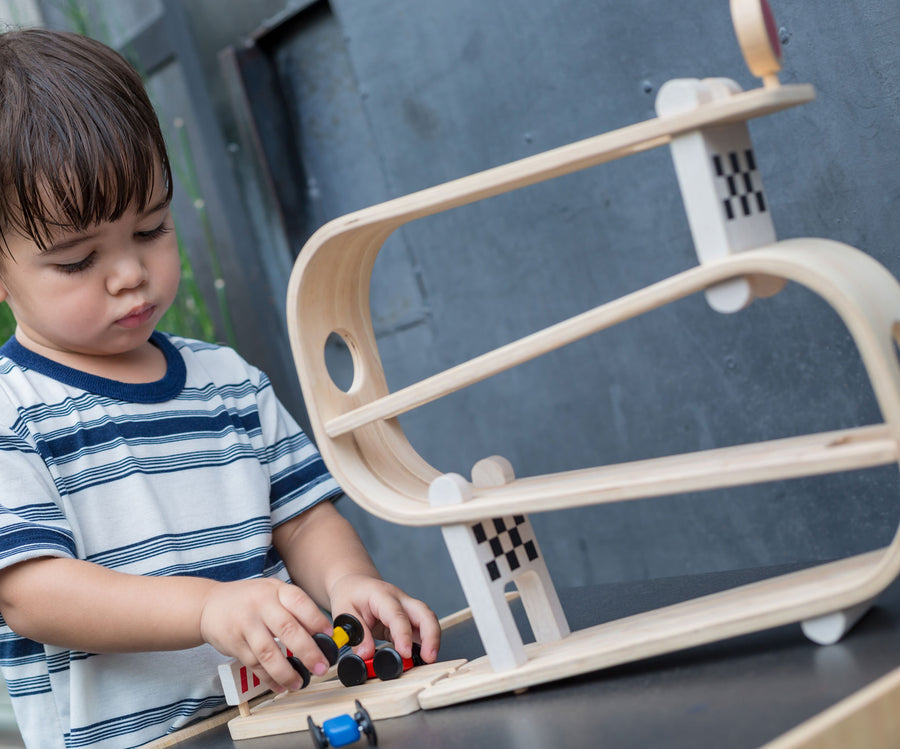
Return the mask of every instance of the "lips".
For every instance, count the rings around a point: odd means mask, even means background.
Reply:
[[[144,325],[152,319],[156,309],[156,305],[150,304],[145,304],[134,308],[127,315],[117,320],[116,324],[122,327],[129,328],[136,328]]]

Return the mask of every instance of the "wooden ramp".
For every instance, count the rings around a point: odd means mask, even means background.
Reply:
[[[227,722],[232,739],[241,739],[308,730],[308,717],[318,724],[340,715],[355,713],[354,701],[359,700],[373,720],[403,716],[420,709],[418,695],[424,688],[443,678],[466,661],[460,660],[419,666],[390,681],[371,680],[361,686],[345,687],[338,679],[314,684],[301,691],[277,696],[254,707],[250,715],[237,717]]]
[[[803,618],[802,611],[821,612],[821,590],[823,583],[850,592],[867,580],[882,562],[883,552],[878,551],[747,585],[576,631],[559,642],[526,645],[528,659],[525,664],[506,672],[494,672],[486,656],[470,662],[422,691],[418,700],[424,709],[436,708],[522,688],[704,644],[793,622]]]

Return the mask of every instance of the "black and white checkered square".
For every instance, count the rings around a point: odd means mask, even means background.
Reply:
[[[724,155],[714,154],[712,158],[716,176],[720,184],[720,192],[726,217],[729,221],[742,217],[750,216],[755,213],[765,213],[767,209],[766,202],[752,149],[747,148],[741,152],[731,151]]]
[[[476,543],[476,550],[492,582],[499,580],[510,581],[524,566],[539,559],[538,547],[528,518],[522,514],[503,518],[482,521],[470,527]]]

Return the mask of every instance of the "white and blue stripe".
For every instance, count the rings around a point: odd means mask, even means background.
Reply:
[[[72,370],[32,353],[12,339],[0,349],[0,568],[46,555],[84,559],[121,572],[152,576],[191,575],[224,581],[269,576],[288,579],[284,564],[271,545],[272,529],[321,501],[335,498],[340,492],[311,442],[277,400],[265,375],[227,348],[157,333],[151,339],[167,357],[167,375],[160,381],[144,385],[121,383]],[[0,663],[28,747],[120,749],[138,746],[225,706],[215,667],[227,659],[208,646],[172,653],[92,654],[65,650],[19,637],[0,618]]]

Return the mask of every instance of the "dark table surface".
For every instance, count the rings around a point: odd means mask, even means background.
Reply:
[[[683,747],[759,747],[900,665],[900,583],[894,583],[876,602],[875,606],[838,645],[817,646],[805,638],[796,624],[534,687],[521,694],[507,694],[376,722],[378,745],[384,749],[459,748],[515,749],[565,747],[653,747],[657,749]],[[790,568],[768,568],[561,590],[560,595],[571,629],[575,630],[784,572]],[[304,732],[232,742],[226,725],[178,744],[186,749],[237,747],[241,749],[313,748],[313,740]],[[485,653],[471,619],[446,632],[440,659],[475,658]],[[365,739],[351,746],[367,746]]]

